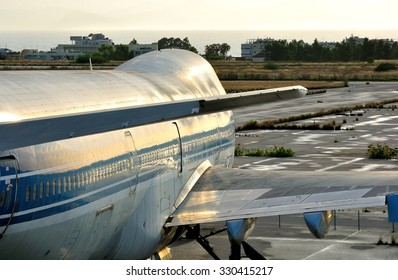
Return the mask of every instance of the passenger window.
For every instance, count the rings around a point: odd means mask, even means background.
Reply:
[[[80,178],[79,174],[77,174],[74,176],[75,184],[75,188],[80,188]]]
[[[52,195],[56,195],[56,180],[54,179],[52,183]]]
[[[84,187],[86,184],[86,174],[85,173],[81,173],[81,187]]]
[[[61,194],[62,190],[61,178],[59,178],[58,181],[58,194]]]
[[[73,175],[72,177],[72,181],[73,189],[76,189],[76,175]]]
[[[25,199],[27,203],[30,199],[30,189],[31,189],[29,184],[26,188],[26,192]]]
[[[48,180],[46,183],[46,196],[49,197],[50,195],[50,183]]]
[[[40,183],[40,198],[43,198],[44,192],[44,184],[42,183]]]
[[[65,176],[63,179],[63,186],[64,192],[67,192],[67,180]]]
[[[37,186],[35,183],[33,187],[32,199],[35,200],[36,200],[37,196]]]
[[[79,188],[84,186],[84,174],[82,173],[80,173],[78,179],[78,186]]]
[[[68,188],[70,192],[72,189],[72,181],[70,176],[68,176],[68,180],[67,184],[68,182]]]

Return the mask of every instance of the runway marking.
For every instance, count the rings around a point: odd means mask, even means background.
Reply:
[[[274,158],[268,158],[270,159],[259,160],[261,161],[254,162],[251,164],[258,164],[272,160],[276,159]]]
[[[384,116],[384,117],[380,115],[381,116],[375,116],[369,117],[370,120],[370,118],[374,119],[374,120],[362,122],[360,123],[354,124],[352,125],[356,127],[368,125],[372,126],[377,125],[397,125],[395,124],[391,124],[385,123],[385,122],[393,120],[397,118],[398,118],[398,116]]]
[[[243,168],[251,166],[257,164],[268,161],[274,160],[276,158],[267,158],[269,159],[265,159],[260,161],[249,163],[239,166],[237,167],[239,168]]]
[[[353,159],[353,160],[340,163],[333,166],[331,166],[324,168],[316,170],[314,171],[325,171],[336,168],[337,167],[349,164],[355,162],[365,159],[363,158],[355,158],[357,159]]]
[[[240,144],[243,145],[248,145],[258,143],[258,141],[251,141],[251,142]]]
[[[345,147],[334,147],[320,146],[316,146],[315,149],[324,149],[339,150],[349,150],[353,148]]]
[[[398,168],[397,167],[397,165],[387,164],[368,164],[361,167],[362,168],[352,169],[352,171],[359,172],[364,172],[374,170],[386,169],[390,170]]]
[[[303,131],[292,133],[292,135],[297,135],[309,132],[309,130],[305,130]]]
[[[290,241],[295,242],[293,241],[305,242],[309,242],[313,243],[314,242],[314,238],[300,238],[288,237],[290,238],[282,237],[268,237],[254,236],[248,238],[248,241],[252,240],[271,241]],[[331,246],[339,244],[363,244],[363,242],[361,241],[348,241],[347,239],[355,234],[359,232],[358,230],[357,232],[355,232],[349,236],[341,240],[316,239],[317,242],[331,243],[329,242],[334,241],[339,242],[337,243],[332,244],[325,248],[319,251],[320,252]],[[219,236],[214,236],[217,238],[223,238],[225,237]],[[306,257],[307,258],[318,253],[318,252]]]
[[[306,260],[313,257],[314,256],[319,255],[317,254],[322,253],[328,250],[334,246],[339,244],[342,243],[343,243],[348,239],[352,237],[358,233],[360,232],[358,231],[355,232],[341,240],[340,240],[336,243],[328,246],[319,251],[312,254],[303,259],[304,260]]]

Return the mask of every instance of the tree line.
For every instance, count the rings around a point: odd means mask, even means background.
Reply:
[[[371,62],[376,59],[398,59],[398,42],[376,39],[370,39],[366,38],[359,40],[352,36],[334,44],[333,46],[321,44],[316,38],[312,44],[307,43],[302,40],[293,40],[289,42],[286,40],[267,40],[264,46],[265,59],[268,61],[302,61],[315,62],[338,61],[366,61]],[[134,57],[134,53],[130,51],[128,45],[119,44],[114,46],[101,46],[95,54],[82,56],[78,58],[77,62],[83,63],[88,61],[90,56],[93,63],[103,63],[110,60],[125,61]],[[171,48],[184,49],[197,53],[198,51],[189,41],[188,36],[182,39],[172,37],[168,38],[164,37],[158,41],[158,49],[167,49]],[[208,60],[226,59],[231,48],[229,44],[225,43],[215,43],[206,46],[204,55]],[[137,44],[135,38],[131,43]]]
[[[293,40],[289,42],[286,40],[273,40],[266,43],[264,48],[266,60],[275,61],[304,61],[313,62],[336,61],[342,61],[346,62],[351,61],[366,61],[371,62],[376,59],[398,59],[398,43],[390,41],[377,39],[371,39],[365,38],[360,41],[354,37],[350,37],[334,44],[334,46],[331,46],[320,44],[316,38],[312,44],[305,43],[303,40]]]
[[[89,55],[89,54],[77,57],[77,63],[87,63],[91,57],[92,63],[103,63],[107,62],[111,60],[118,61],[125,61],[130,59],[134,57],[134,52],[129,49],[130,44],[137,44],[137,40],[133,38],[129,45],[124,44],[120,44],[112,46],[106,45],[100,46],[97,52],[93,54]],[[171,37],[169,38],[164,37],[157,42],[159,51],[161,49],[167,49],[171,48],[184,49],[197,53],[198,53],[196,48],[190,44],[188,37],[183,39]]]
[[[121,44],[113,46],[102,45],[95,54],[79,56],[77,60],[78,63],[87,63],[91,57],[92,63],[103,63],[107,62],[111,60],[120,61],[125,61],[130,59],[134,57],[133,51],[130,51],[128,45]],[[199,53],[197,49],[190,44],[188,37],[182,38],[184,39],[171,37],[170,38],[164,37],[157,42],[159,50],[164,49],[169,49],[173,48],[178,49],[183,49],[191,51],[195,53]],[[209,59],[224,59],[229,51],[231,47],[226,43],[220,44],[213,44],[205,46],[205,57]],[[130,44],[137,44],[137,40],[133,39]]]

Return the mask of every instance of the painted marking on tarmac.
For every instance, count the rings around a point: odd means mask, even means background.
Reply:
[[[305,131],[295,132],[291,134],[293,135],[297,135],[309,132],[309,130],[303,130]]]
[[[314,171],[325,171],[336,168],[340,166],[346,165],[352,163],[363,160],[365,158],[358,158],[348,161],[343,162],[335,165],[333,166],[331,166],[324,168],[316,170]]]
[[[384,116],[382,115],[374,115],[367,118],[372,119],[378,118]]]
[[[371,116],[373,117],[369,117],[370,120],[370,118],[374,119],[374,120],[362,122],[361,123],[353,124],[353,126],[357,127],[362,126],[371,125],[369,126],[384,125],[393,125],[395,126],[397,124],[392,124],[384,123],[398,118],[398,116]]]
[[[359,172],[365,172],[375,170],[386,170],[384,169],[390,170],[397,169],[398,167],[397,165],[387,164],[367,164],[367,165],[360,167],[362,168],[352,169],[352,171]]]
[[[262,160],[255,162],[251,163],[253,164],[258,164],[272,160],[276,159],[274,158],[269,158],[267,159]]]
[[[290,238],[282,237],[270,237],[252,236],[248,238],[248,241],[252,240],[269,241],[292,241],[309,242],[313,243],[315,239],[311,238],[300,238],[288,237]],[[349,241],[347,240],[348,238],[353,236],[353,235],[358,233],[358,231],[355,232],[349,236],[348,236],[341,240],[336,241],[340,244],[363,244],[363,241],[359,240],[360,241],[353,241],[355,240]],[[322,239],[316,239],[316,242],[325,243],[329,243],[334,240]],[[338,244],[333,244],[328,247],[335,245],[337,245]],[[325,247],[323,250],[326,249]]]
[[[335,244],[330,245],[326,247],[321,250],[310,255],[303,259],[304,260],[309,259],[313,257],[330,249],[336,245],[343,243],[348,239],[352,237],[358,233],[360,232],[358,231],[355,232],[341,240],[340,240]]]
[[[239,166],[237,167],[240,168],[246,168],[251,166],[257,164],[269,161],[276,159],[277,158],[267,158],[269,159],[265,159],[260,161],[249,163]]]
[[[240,145],[248,145],[257,143],[260,141],[252,141],[247,143],[243,143]]]
[[[330,147],[316,146],[315,149],[319,149],[332,150],[338,150],[336,151],[345,150],[351,150],[354,148],[348,147]]]

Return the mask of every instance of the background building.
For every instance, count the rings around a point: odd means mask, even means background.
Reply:
[[[157,43],[147,44],[135,44],[131,43],[128,45],[130,53],[131,52],[133,52],[133,57],[134,57],[153,51],[157,51],[158,49],[158,45]]]
[[[87,36],[71,36],[70,39],[72,42],[72,44],[60,44],[56,47],[51,49],[51,56],[53,60],[57,60],[61,59],[68,60],[74,60],[78,57],[84,55],[88,55],[96,53],[101,46],[105,45],[110,46],[114,45],[113,41],[103,35],[104,34],[91,34]]]
[[[253,58],[254,57],[260,54],[261,58],[261,59],[265,59],[265,56],[264,56],[267,44],[271,43],[275,40],[270,38],[267,38],[263,39],[251,39],[247,40],[247,42],[243,44],[241,44],[241,56],[246,59],[248,60],[252,60]]]

